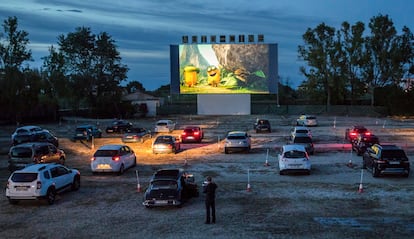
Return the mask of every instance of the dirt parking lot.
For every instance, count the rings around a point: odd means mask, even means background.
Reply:
[[[414,177],[387,176],[374,179],[369,171],[361,169],[361,157],[352,152],[348,143],[344,139],[345,129],[355,124],[362,124],[374,132],[383,143],[394,143],[405,149],[412,165],[414,157],[414,119],[318,116],[319,126],[312,128],[316,151],[311,157],[312,171],[310,175],[279,175],[277,160],[278,148],[286,142],[296,116],[252,115],[248,116],[179,116],[170,118],[177,122],[177,129],[172,133],[178,135],[184,125],[201,125],[205,130],[206,137],[201,144],[185,144],[179,154],[153,155],[151,149],[151,140],[138,144],[130,144],[136,153],[138,164],[123,175],[93,175],[90,171],[89,160],[96,148],[104,144],[121,142],[120,135],[110,135],[104,134],[103,138],[94,140],[94,144],[70,141],[76,125],[87,121],[82,119],[63,120],[58,124],[40,125],[55,132],[60,140],[60,146],[67,154],[66,166],[80,169],[82,177],[81,189],[76,192],[69,192],[59,195],[55,204],[50,206],[44,201],[26,201],[11,206],[4,194],[0,199],[0,224],[1,238],[336,238],[414,238],[414,209],[412,202],[414,195]],[[141,205],[144,190],[152,173],[159,168],[182,167],[193,173],[199,186],[207,175],[211,175],[218,185],[217,198],[217,224],[204,225],[205,213],[203,195],[190,200],[180,208],[158,208],[148,209]],[[254,144],[250,153],[223,154],[222,141],[226,132],[235,129],[249,130]],[[7,166],[7,152],[14,126],[2,126],[0,130],[0,179],[4,189],[9,173]],[[273,132],[269,134],[256,134],[252,129],[256,117],[269,119],[272,125]],[[152,128],[156,118],[132,121],[137,125]],[[136,169],[140,177],[142,192],[137,191]],[[99,120],[99,126],[104,129],[109,120]],[[363,189],[360,193],[361,175]],[[248,183],[251,188],[247,190]]]

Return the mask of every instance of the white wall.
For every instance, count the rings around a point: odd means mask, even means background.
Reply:
[[[251,115],[251,98],[250,94],[197,94],[197,110],[198,115]]]

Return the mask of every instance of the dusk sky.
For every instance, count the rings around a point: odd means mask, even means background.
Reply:
[[[380,14],[390,16],[399,34],[404,25],[414,32],[414,2],[409,0],[344,0],[340,1],[328,0],[257,0],[253,1],[241,0],[212,0],[208,1],[198,0],[177,0],[173,1],[153,0],[87,0],[82,1],[52,0],[3,0],[0,4],[1,24],[10,16],[17,16],[19,29],[27,31],[30,42],[28,47],[32,52],[34,61],[29,63],[32,68],[40,67],[43,62],[40,58],[48,55],[48,48],[53,45],[57,47],[57,36],[74,32],[77,27],[89,27],[94,35],[106,31],[115,41],[123,62],[129,67],[128,81],[136,80],[142,83],[146,90],[153,90],[170,83],[170,72],[169,45],[180,44],[184,35],[206,36],[264,34],[264,43],[277,43],[279,50],[279,75],[283,83],[295,88],[305,79],[299,74],[299,67],[306,64],[298,59],[297,47],[303,43],[302,36],[308,28],[314,28],[321,23],[339,29],[342,22],[346,21],[352,24],[361,20],[366,26],[365,34],[369,34],[368,23],[371,18]]]

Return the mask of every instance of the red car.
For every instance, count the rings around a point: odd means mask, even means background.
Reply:
[[[345,140],[347,140],[352,143],[353,141],[357,140],[357,139],[359,135],[366,136],[370,136],[371,134],[371,132],[366,128],[364,126],[356,125],[357,126],[352,126],[354,127],[350,129],[346,129],[345,136]]]
[[[181,142],[183,143],[192,142],[196,142],[200,143],[202,140],[204,136],[204,133],[201,127],[197,126],[186,126],[181,135]]]

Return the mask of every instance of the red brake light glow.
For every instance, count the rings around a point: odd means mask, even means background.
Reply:
[[[92,156],[91,161],[93,161],[97,158],[93,157]]]
[[[112,160],[115,161],[119,161],[120,159],[120,157],[119,156],[116,156],[112,157]]]

